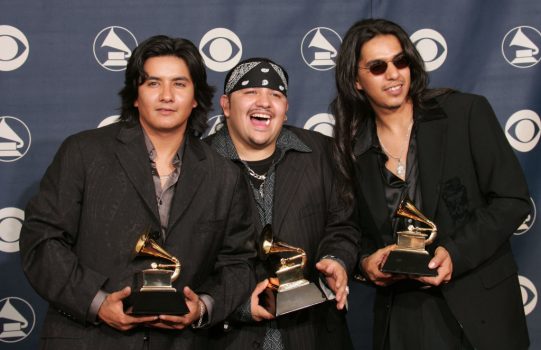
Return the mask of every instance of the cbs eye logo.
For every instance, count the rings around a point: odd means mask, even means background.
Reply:
[[[226,117],[221,114],[213,116],[212,117],[208,119],[207,123],[208,127],[203,136],[203,138],[211,135],[215,133],[222,128],[225,122],[225,118]]]
[[[413,43],[420,54],[425,64],[425,69],[429,72],[438,69],[444,62],[447,56],[447,44],[445,38],[437,31],[430,29],[421,29],[412,34],[410,38]]]
[[[524,221],[517,229],[513,234],[518,236],[523,234],[529,231],[534,224],[536,219],[536,207],[535,203],[531,197],[530,196],[531,206],[531,211],[528,215]]]
[[[530,314],[535,308],[537,303],[538,295],[537,290],[535,286],[532,281],[527,278],[523,276],[519,275],[518,277],[520,286],[521,293],[524,309],[526,315]]]
[[[0,251],[8,253],[19,252],[19,243],[20,233],[24,219],[24,212],[20,209],[12,207],[8,207],[6,208],[0,209]]]
[[[537,144],[541,135],[540,131],[541,127],[541,121],[537,113],[531,110],[520,110],[512,115],[507,121],[504,130],[509,143],[510,143],[513,148],[520,152],[527,152],[533,149]]]
[[[333,114],[324,113],[320,113],[315,115],[308,119],[304,126],[304,129],[311,130],[319,132],[324,135],[331,137],[333,137],[335,121]]]
[[[216,28],[207,32],[202,38],[199,45],[199,50],[204,60],[207,67],[212,70],[219,72],[224,72],[229,70],[235,66],[240,60],[242,56],[242,44],[238,36],[233,32],[225,28]]]
[[[0,25],[0,71],[11,71],[16,69],[23,65],[27,59],[29,54],[29,43],[25,35],[21,31],[14,27],[6,25]]]

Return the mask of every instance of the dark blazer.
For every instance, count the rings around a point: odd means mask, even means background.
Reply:
[[[318,133],[288,126],[283,127],[292,132],[312,151],[308,152],[288,151],[276,167],[272,225],[275,239],[304,249],[307,254],[307,265],[304,272],[307,279],[318,284],[319,275],[314,265],[324,256],[331,255],[339,258],[345,263],[347,272],[352,272],[355,266],[358,247],[358,231],[352,218],[352,208],[345,207],[339,202],[335,186],[335,175],[330,160],[331,139]],[[313,307],[282,316],[276,319],[284,339],[285,349],[301,350],[326,349],[347,349],[352,347],[344,312],[337,310],[334,300]],[[240,323],[230,322],[228,332],[218,332],[217,348],[240,349],[261,349],[267,322],[251,323]],[[266,279],[267,275],[263,270],[262,264],[257,264],[258,280]],[[262,228],[256,213],[254,220],[257,226]],[[213,143],[212,136],[207,142]]]
[[[422,212],[438,226],[438,237],[431,250],[442,244],[449,252],[453,262],[453,275],[450,283],[440,287],[446,301],[475,349],[527,349],[529,341],[517,275],[517,268],[511,250],[509,238],[525,218],[530,210],[528,189],[519,164],[487,100],[480,96],[458,93],[452,93],[437,99],[438,108],[420,112],[417,134],[418,162],[422,200]],[[363,242],[362,254],[366,255],[383,246],[382,233],[391,229],[378,162],[378,156],[374,149],[362,144],[368,142],[364,133],[357,140],[355,147],[359,213]],[[391,288],[378,288],[375,306],[375,348],[380,348],[386,331],[388,311],[391,304]]]
[[[32,286],[50,304],[42,334],[42,347],[48,349],[193,349],[202,347],[207,331],[187,329],[174,332],[141,327],[127,332],[117,331],[103,323],[96,325],[88,322],[89,305],[100,288],[111,293],[132,284],[134,274],[148,267],[152,259],[132,259],[131,255],[138,237],[148,228],[159,231],[160,224],[155,192],[148,155],[141,127],[119,123],[103,128],[84,132],[68,138],[60,148],[42,180],[39,193],[28,205],[20,239],[23,268]],[[248,297],[253,285],[251,259],[256,255],[252,239],[253,227],[248,214],[251,210],[245,200],[249,190],[238,169],[196,138],[187,136],[181,171],[171,207],[169,223],[162,246],[182,262],[180,278],[172,285],[180,291],[186,284],[197,292],[209,294],[215,301],[212,317],[212,324],[219,322]]]

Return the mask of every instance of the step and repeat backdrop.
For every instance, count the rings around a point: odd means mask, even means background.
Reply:
[[[541,153],[538,144],[541,134],[541,11],[540,0],[451,1],[435,0],[296,0],[251,1],[233,0],[98,0],[83,2],[63,0],[1,0],[0,5],[0,349],[36,349],[47,305],[28,284],[21,269],[18,243],[26,203],[37,191],[39,181],[63,139],[78,131],[99,127],[115,120],[119,112],[120,99],[117,94],[121,87],[126,63],[134,47],[148,37],[157,34],[188,38],[198,46],[207,66],[210,81],[221,93],[225,73],[242,59],[254,56],[266,56],[285,66],[290,75],[288,123],[331,135],[334,121],[327,107],[334,94],[334,70],[336,55],[345,31],[357,20],[369,17],[387,18],[403,25],[423,57],[433,87],[449,87],[486,96],[496,112],[507,137],[524,169],[531,192],[532,212],[514,234],[512,244],[519,267],[519,278],[533,349],[541,349],[541,308],[538,304],[538,295],[541,285],[540,257],[541,239],[536,209],[541,200]],[[373,289],[362,285],[352,285],[348,318],[357,349],[370,349]],[[221,119],[217,93],[214,110],[209,117],[209,133]]]

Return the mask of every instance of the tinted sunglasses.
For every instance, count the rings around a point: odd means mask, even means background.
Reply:
[[[398,69],[403,69],[409,67],[410,63],[408,59],[405,54],[400,54],[392,59],[388,61],[378,60],[373,61],[366,67],[359,67],[359,68],[368,70],[374,75],[380,75],[385,73],[388,67],[388,62],[392,62],[394,66]]]

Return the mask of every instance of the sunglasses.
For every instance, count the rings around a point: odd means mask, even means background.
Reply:
[[[392,62],[396,69],[403,69],[409,67],[410,63],[408,59],[405,54],[400,54],[391,60],[387,61],[380,60],[376,60],[372,62],[366,67],[358,67],[361,69],[366,69],[370,71],[374,75],[379,75],[384,74],[387,70],[388,66],[388,62]]]

